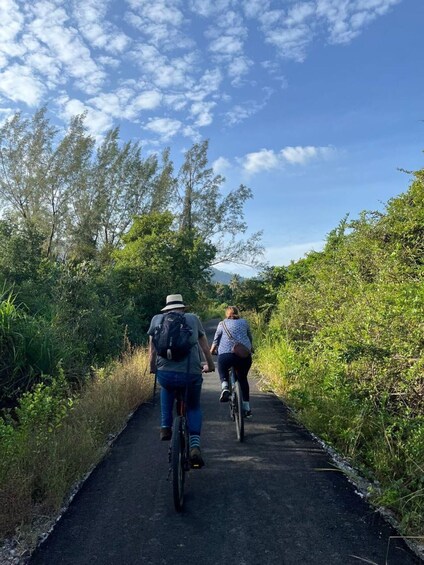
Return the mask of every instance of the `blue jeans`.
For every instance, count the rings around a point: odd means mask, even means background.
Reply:
[[[158,381],[161,386],[161,427],[172,427],[173,419],[173,408],[176,391],[181,390],[184,392],[187,385],[187,400],[186,411],[189,433],[195,435],[200,435],[202,420],[202,414],[200,406],[200,397],[202,384],[203,380],[202,375],[181,373],[173,371],[165,371],[157,370],[157,377]]]

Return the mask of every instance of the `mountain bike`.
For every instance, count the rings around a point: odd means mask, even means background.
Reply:
[[[174,505],[177,512],[181,512],[184,504],[184,492],[186,473],[192,468],[197,466],[190,463],[189,454],[190,450],[188,424],[186,414],[186,404],[187,388],[176,391],[176,410],[177,414],[173,421],[172,436],[169,451],[169,473],[168,477],[172,475],[172,484]]]
[[[236,425],[237,440],[241,443],[244,439],[244,414],[242,393],[239,381],[237,379],[236,369],[233,366],[230,371],[229,387],[230,393],[229,402],[230,416]]]

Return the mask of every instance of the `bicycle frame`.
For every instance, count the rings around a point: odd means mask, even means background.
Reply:
[[[236,369],[233,366],[230,370],[229,386],[230,394],[229,404],[230,412],[230,416],[233,421],[235,421],[237,438],[240,443],[244,440],[244,415],[241,386],[237,379]]]

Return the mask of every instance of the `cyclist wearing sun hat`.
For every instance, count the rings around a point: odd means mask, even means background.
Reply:
[[[187,387],[187,418],[190,436],[190,457],[192,464],[200,467],[204,464],[200,449],[200,438],[202,419],[200,404],[201,387],[203,381],[202,372],[213,372],[215,368],[203,327],[199,318],[194,314],[185,312],[185,307],[181,294],[171,294],[166,297],[166,306],[161,310],[162,314],[157,314],[152,318],[148,332],[149,338],[150,372],[156,373],[158,382],[161,386],[161,419],[160,440],[170,440],[172,435],[173,406],[176,389]],[[165,315],[172,312],[184,314],[182,321],[187,330],[189,345],[189,353],[179,360],[172,359],[170,355],[161,355],[156,351],[154,337],[164,323]],[[206,359],[206,365],[202,364],[201,351]]]

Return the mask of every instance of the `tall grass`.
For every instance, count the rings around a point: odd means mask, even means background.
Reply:
[[[373,396],[364,391],[360,395],[353,390],[348,365],[329,352],[315,352],[311,349],[298,351],[283,336],[273,338],[268,335],[260,343],[255,356],[255,367],[261,378],[262,386],[270,388],[283,397],[296,411],[298,417],[308,428],[335,448],[374,485],[370,491],[371,499],[375,504],[393,510],[398,518],[402,532],[411,535],[422,535],[424,527],[424,415],[408,418],[398,410],[395,414],[390,405],[390,396],[385,402],[381,395]]]
[[[37,534],[37,522],[42,530],[59,509],[75,484],[98,462],[104,453],[111,438],[121,430],[131,412],[151,396],[153,387],[152,378],[148,371],[148,356],[144,349],[125,353],[121,360],[105,368],[94,371],[94,375],[78,394],[71,393],[63,375],[48,384],[40,384],[30,393],[24,394],[13,418],[9,413],[0,418],[0,537],[16,533],[17,529]]]

